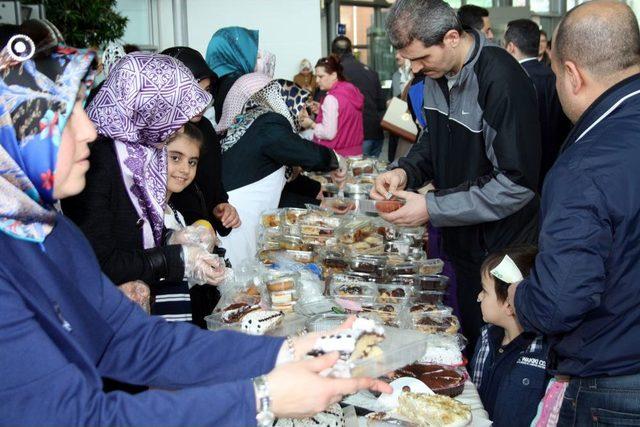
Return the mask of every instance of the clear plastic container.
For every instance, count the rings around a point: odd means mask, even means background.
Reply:
[[[376,284],[374,283],[361,282],[339,283],[332,282],[330,286],[330,295],[344,298],[373,297],[377,297],[378,293]]]
[[[409,305],[408,310],[411,315],[425,314],[429,314],[442,316],[451,315],[454,310],[450,307],[445,305],[439,304],[425,304],[418,303]]]
[[[413,288],[410,286],[406,286],[394,284],[387,285],[378,285],[378,301],[384,303],[402,303],[408,301],[408,298],[413,295]]]
[[[385,327],[385,339],[378,345],[382,352],[382,356],[378,358],[368,358],[357,360],[352,363],[351,373],[352,377],[371,377],[376,378],[409,364],[413,363],[423,357],[427,349],[427,339],[425,335],[416,331],[391,327]]]
[[[286,313],[280,324],[275,328],[267,332],[266,335],[282,337],[296,335],[303,333],[305,329],[307,318],[295,313]],[[214,313],[205,317],[208,330],[216,331],[217,330],[227,330],[242,331],[242,322],[228,323],[221,322],[221,313]]]
[[[334,183],[322,183],[321,186],[324,196],[329,197],[333,197],[338,195],[340,191],[340,189],[338,185]]]
[[[299,301],[294,307],[294,311],[299,314],[306,317],[311,317],[320,314],[327,313],[331,313],[337,305],[333,300],[325,297],[311,301]]]
[[[314,249],[310,246],[312,245],[305,244],[301,238],[297,236],[288,235],[286,236],[282,236],[279,240],[280,245],[280,249],[288,250],[301,251],[310,251]]]
[[[387,304],[376,303],[372,304],[362,304],[362,312],[366,314],[373,314],[377,316],[385,325],[390,326],[400,326],[399,321],[399,317],[401,313],[403,307],[401,304],[385,303]]]
[[[306,209],[294,208],[285,208],[284,211],[284,215],[285,223],[289,225],[294,225],[298,223],[299,218],[309,213]]]
[[[427,313],[413,313],[412,315],[413,325],[415,329],[425,333],[431,334],[436,333],[457,334],[460,328],[460,323],[456,316],[450,315],[438,315]]]
[[[411,304],[412,303],[440,304],[443,304],[444,300],[445,292],[439,291],[416,291],[410,299]]]
[[[411,263],[407,262],[407,263],[400,264],[387,266],[386,271],[388,275],[392,277],[399,275],[415,275],[418,271],[418,267],[415,263]]]
[[[444,266],[444,262],[440,259],[434,258],[436,259],[430,259],[419,262],[419,274],[428,275],[441,274],[443,270]]]
[[[374,159],[362,159],[356,160],[351,161],[348,168],[354,177],[358,177],[364,174],[372,174],[376,171],[375,167],[376,163]]]
[[[282,210],[275,210],[266,212],[261,215],[261,222],[262,226],[266,228],[270,228],[279,227],[283,223]]]
[[[364,200],[368,199],[370,193],[373,188],[373,184],[367,184],[347,183],[344,188],[344,196],[353,199],[360,200]]]
[[[325,313],[316,315],[307,320],[305,324],[306,329],[309,333],[318,332],[323,332],[335,329],[339,327],[343,323],[348,319],[348,315],[332,313]]]
[[[347,222],[340,227],[337,231],[340,243],[347,244],[351,244],[361,242],[366,238],[369,237],[373,230],[370,220],[357,218]]]
[[[413,286],[415,282],[415,277],[417,276],[410,274],[406,274],[408,275],[397,275],[393,276],[390,278],[392,283],[399,284],[407,286]]]
[[[441,291],[443,292],[447,290],[449,283],[449,277],[442,275],[416,275],[415,278],[414,285],[417,290],[424,291]]]
[[[351,212],[355,210],[357,206],[356,200],[348,198],[340,197],[328,197],[323,199],[323,205],[330,209],[337,214],[345,214]]]
[[[366,273],[381,277],[385,276],[385,272],[386,260],[384,257],[376,256],[365,256],[361,256],[353,257],[350,261],[350,267],[352,271],[362,273]]]
[[[402,200],[395,200],[384,200],[375,202],[375,206],[376,210],[380,213],[390,213],[400,209],[404,206],[405,202]]]
[[[460,334],[453,335],[449,334],[431,334],[426,336],[428,345],[425,353],[420,360],[423,363],[431,363],[452,366],[462,366],[464,362],[462,351],[466,345],[466,339]]]

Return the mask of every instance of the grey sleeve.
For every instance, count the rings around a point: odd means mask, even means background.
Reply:
[[[437,227],[463,226],[495,221],[505,218],[526,206],[534,198],[535,193],[529,189],[515,183],[502,173],[498,173],[483,184],[480,182],[474,183],[462,191],[438,191],[426,193],[426,197],[428,210],[432,224]]]

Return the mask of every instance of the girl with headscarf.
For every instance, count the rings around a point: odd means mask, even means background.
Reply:
[[[91,79],[87,73],[94,55],[90,53],[57,46],[57,42],[19,37],[11,41],[14,48],[0,50],[0,247],[3,253],[0,262],[0,408],[3,425],[154,425],[173,426],[196,425],[254,425],[262,404],[257,405],[254,385],[266,381],[270,390],[265,399],[273,417],[307,416],[348,394],[367,387],[389,391],[389,387],[371,379],[333,379],[320,377],[319,372],[332,366],[338,358],[331,355],[303,361],[299,360],[312,348],[319,335],[293,338],[291,350],[282,338],[249,336],[240,333],[203,331],[186,324],[168,324],[158,317],[150,317],[118,291],[103,273],[87,240],[68,219],[54,211],[53,202],[82,191],[88,166],[88,143],[97,135],[81,104]],[[101,376],[154,387],[143,394],[104,393]]]
[[[239,78],[229,92],[224,104],[221,119],[217,126],[217,131],[222,134],[223,170],[223,181],[231,203],[236,207],[243,221],[242,226],[221,239],[233,265],[237,266],[243,261],[254,256],[256,252],[256,230],[261,212],[277,208],[286,179],[285,174],[286,167],[301,166],[304,170],[331,171],[339,168],[338,159],[333,151],[303,139],[297,133],[299,129],[297,116],[302,109],[308,95],[296,97],[288,106],[283,96],[281,84],[260,73],[250,73]]]
[[[207,48],[206,61],[209,66],[219,78],[212,89],[216,122],[220,121],[224,103],[227,94],[237,79],[245,74],[256,72],[273,78],[275,67],[275,56],[269,51],[259,48],[259,31],[239,27],[225,27],[215,32],[212,37]]]
[[[183,282],[183,277],[199,283],[219,283],[223,274],[216,258],[197,245],[175,244],[165,236],[164,219],[167,185],[167,157],[165,142],[192,117],[202,112],[210,100],[210,96],[200,88],[189,71],[179,62],[169,56],[135,51],[120,60],[87,110],[101,137],[92,147],[90,160],[93,166],[87,175],[87,187],[81,194],[62,203],[63,210],[84,232],[94,249],[105,274],[117,285],[140,279],[150,285],[153,294],[165,294],[165,283],[171,285]],[[183,294],[185,319],[191,313],[188,290]]]

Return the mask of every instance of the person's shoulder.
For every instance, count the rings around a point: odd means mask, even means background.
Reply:
[[[481,81],[492,81],[496,82],[505,80],[521,79],[527,77],[526,73],[518,61],[501,47],[494,45],[488,45],[483,47],[476,62],[475,67],[476,72]]]

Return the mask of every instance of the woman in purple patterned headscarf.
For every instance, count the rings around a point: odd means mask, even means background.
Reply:
[[[190,72],[182,63],[169,56],[135,51],[119,61],[87,109],[100,137],[92,148],[91,160],[92,166],[87,176],[87,187],[83,193],[63,203],[64,212],[80,226],[92,244],[104,271],[114,283],[121,284],[140,279],[149,284],[152,290],[167,283],[180,282],[185,276],[198,282],[217,283],[220,279],[211,268],[205,268],[208,263],[213,265],[214,261],[201,252],[200,248],[181,245],[164,245],[164,206],[166,202],[167,168],[165,141],[194,116],[202,112],[211,100],[211,96],[200,88]]]

